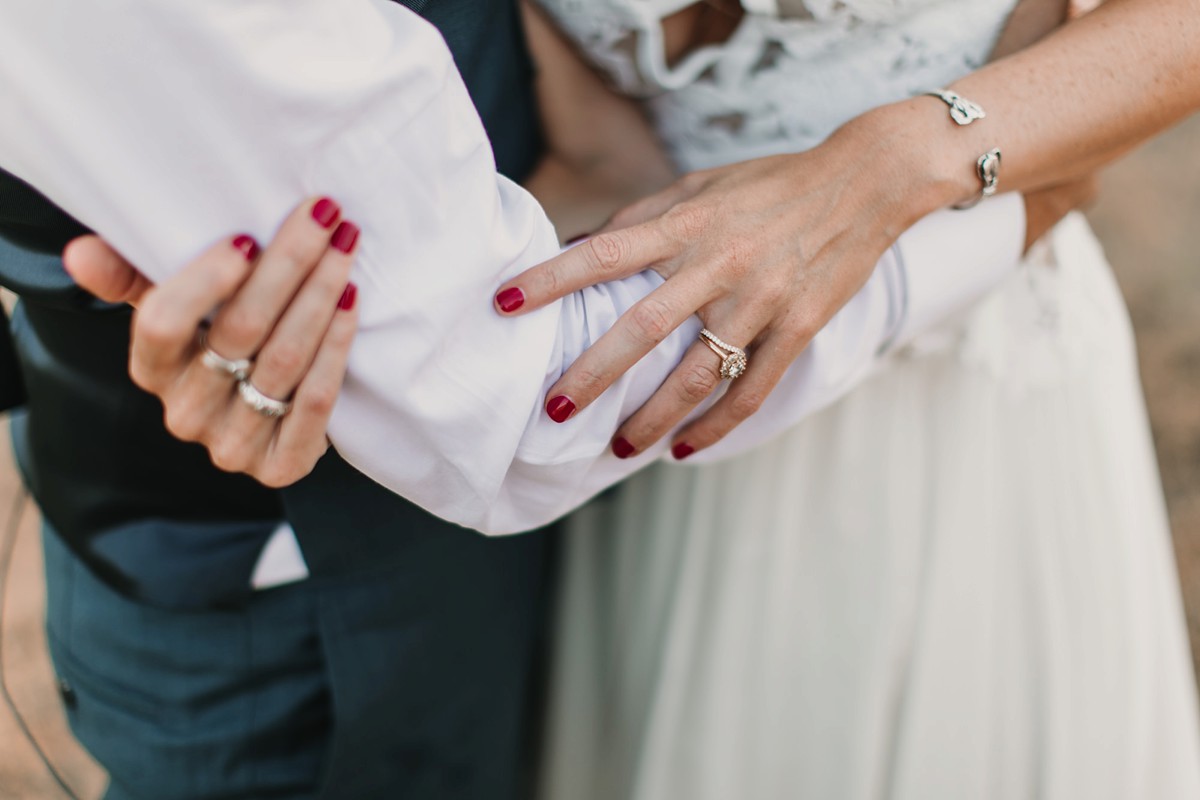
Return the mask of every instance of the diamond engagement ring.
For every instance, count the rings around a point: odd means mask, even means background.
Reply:
[[[281,418],[291,410],[291,403],[272,398],[264,394],[259,390],[247,379],[241,379],[238,384],[238,388],[241,399],[254,411],[268,418],[274,419]]]
[[[699,338],[705,344],[722,359],[720,370],[720,376],[724,379],[733,380],[745,373],[748,366],[748,357],[744,349],[729,344],[718,337],[705,327],[700,331]]]
[[[238,381],[243,381],[248,377],[252,362],[248,359],[238,359],[234,360],[228,359],[218,353],[208,346],[207,339],[207,331],[202,328],[198,333],[198,343],[202,350],[201,361],[206,367],[223,374],[229,376]]]

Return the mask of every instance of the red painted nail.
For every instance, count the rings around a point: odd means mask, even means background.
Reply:
[[[340,215],[341,208],[336,202],[329,198],[322,198],[314,204],[312,211],[312,218],[322,227],[327,229],[331,227]]]
[[[576,409],[574,402],[564,394],[553,398],[546,404],[546,411],[552,420],[558,423],[562,423],[566,421]]]
[[[347,221],[342,221],[334,231],[331,237],[331,246],[343,253],[350,253],[357,241],[359,236],[360,230],[354,223]]]
[[[633,454],[636,448],[624,437],[617,437],[612,444],[612,452],[619,458],[624,459]]]
[[[591,233],[584,233],[573,237],[565,241],[564,246],[571,246],[579,243],[589,238],[594,234]]]
[[[695,452],[695,448],[685,442],[681,442],[674,445],[672,449],[672,454],[676,460],[683,460]]]
[[[249,261],[256,259],[260,252],[260,247],[254,238],[246,234],[240,234],[232,240],[232,244],[235,249],[242,253],[245,258]]]
[[[506,313],[510,313],[518,309],[524,304],[525,300],[523,292],[519,288],[513,287],[500,292],[496,297],[496,303],[501,310]]]
[[[355,305],[357,294],[357,286],[353,283],[348,283],[345,288],[339,300],[338,305],[339,309],[345,311],[351,310]]]

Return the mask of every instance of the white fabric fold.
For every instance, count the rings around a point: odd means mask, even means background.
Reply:
[[[519,532],[549,522],[663,453],[665,442],[626,462],[608,453],[616,424],[649,397],[693,342],[699,323],[684,325],[577,418],[558,426],[541,411],[544,393],[567,365],[660,280],[652,273],[594,287],[525,317],[503,320],[491,310],[491,295],[502,280],[559,252],[555,232],[534,198],[496,173],[489,143],[443,40],[433,26],[389,0],[231,0],[166,4],[143,0],[5,0],[0,18],[0,165],[27,180],[110,242],[155,280],[165,280],[218,237],[244,229],[267,241],[285,214],[305,195],[330,194],[364,230],[354,278],[359,287],[361,327],[329,433],[340,454],[363,473],[445,519],[491,534]],[[874,367],[903,310],[900,286],[945,298],[928,306],[946,312],[1016,267],[1010,250],[995,246],[965,264],[960,253],[921,246],[918,255],[903,255],[907,279],[894,252],[886,255],[869,281],[800,358],[760,414],[702,457],[721,457],[759,444],[847,391]],[[975,219],[989,231],[1002,231],[1013,206],[999,201],[969,212],[934,215],[915,230],[930,241]]]

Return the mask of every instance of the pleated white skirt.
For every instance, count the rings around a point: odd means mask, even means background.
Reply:
[[[542,786],[542,800],[1011,800],[1194,800],[1200,797],[1200,744],[1195,687],[1170,540],[1126,311],[1102,254],[1081,216],[1062,223],[1037,258],[962,320],[915,346],[845,400],[752,454],[716,466],[657,465],[572,518],[559,614]]]

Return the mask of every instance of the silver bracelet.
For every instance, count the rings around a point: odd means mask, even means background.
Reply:
[[[954,206],[955,209],[968,209],[978,204],[982,199],[993,196],[997,191],[999,170],[1001,165],[1001,153],[999,149],[992,149],[980,157],[976,162],[976,172],[982,183],[981,192],[969,200]],[[940,99],[948,106],[951,119],[959,126],[966,126],[975,121],[986,117],[986,112],[980,105],[950,90],[938,89],[925,92],[923,96],[931,96]]]
[[[977,120],[985,118],[987,114],[980,105],[963,97],[955,92],[945,89],[938,89],[925,92],[924,95],[938,98],[949,106],[949,113],[952,120],[960,126],[966,126]]]
[[[982,188],[980,192],[969,200],[954,206],[955,209],[962,210],[972,208],[985,198],[993,196],[997,192],[999,171],[1001,164],[1001,152],[997,147],[980,156],[976,163],[976,172],[982,183]]]

